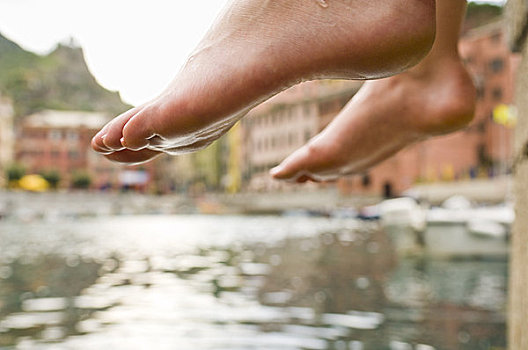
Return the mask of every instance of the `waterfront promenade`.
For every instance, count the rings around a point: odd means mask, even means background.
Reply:
[[[373,195],[341,195],[336,189],[286,192],[257,192],[233,194],[209,193],[191,197],[184,194],[152,195],[133,193],[77,192],[59,192],[37,193],[5,191],[0,192],[0,213],[4,216],[12,216],[29,219],[35,217],[119,215],[126,214],[185,214],[196,213],[219,214],[275,214],[296,209],[328,212],[343,208],[358,208],[379,203],[383,198]],[[462,195],[472,201],[479,203],[499,203],[510,198],[510,179],[506,177],[502,178],[428,184],[416,186],[406,193],[436,206],[453,195]]]

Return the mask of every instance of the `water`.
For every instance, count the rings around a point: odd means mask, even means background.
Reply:
[[[422,259],[399,259],[394,255],[387,237],[375,224],[346,219],[285,217],[192,216],[153,215],[104,217],[23,223],[18,221],[0,221],[0,349],[227,349],[348,349],[352,350],[407,349],[505,349],[505,317],[507,266],[506,261],[434,261]]]

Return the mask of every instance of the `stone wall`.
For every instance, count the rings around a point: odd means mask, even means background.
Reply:
[[[513,231],[512,244],[512,252],[510,272],[509,330],[509,349],[516,350],[528,349],[528,236],[528,48],[526,39],[528,32],[528,3],[524,0],[510,0],[508,4],[508,13],[511,25],[510,32],[511,48],[522,53],[522,60],[518,71],[516,93],[516,103],[518,110],[518,123],[516,129],[514,152],[514,175],[516,202],[516,220]]]

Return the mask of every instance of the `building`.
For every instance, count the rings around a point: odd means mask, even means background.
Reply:
[[[25,166],[28,173],[40,173],[54,170],[60,174],[62,187],[68,187],[74,174],[80,172],[86,172],[90,174],[94,185],[99,186],[106,183],[115,183],[120,169],[118,165],[110,162],[91,150],[90,143],[92,138],[101,127],[105,125],[109,118],[106,114],[101,113],[78,111],[66,111],[46,110],[24,117],[17,127],[17,139],[21,141],[16,143],[15,150],[15,160]]]
[[[478,130],[480,137],[478,148],[478,155],[481,163],[488,163],[492,166],[495,173],[499,172],[504,173],[511,165],[512,150],[513,124],[508,125],[494,117],[497,106],[513,104],[515,79],[520,60],[519,56],[510,52],[508,45],[505,21],[499,21],[483,27],[475,29],[467,33],[460,42],[460,52],[466,63],[467,67],[474,79],[478,94],[477,108],[474,122],[472,126]]]
[[[298,85],[276,96],[252,110],[241,122],[241,137],[243,141],[239,153],[243,163],[242,179],[248,189],[255,190],[277,189],[288,187],[286,184],[271,180],[267,170],[277,165],[290,154],[303,145],[311,138],[320,132],[337,114],[357,91],[361,85],[360,82],[327,80],[308,82]]]
[[[4,171],[7,165],[12,162],[14,158],[14,139],[15,141],[14,132],[14,114],[13,107],[10,101],[6,98],[0,96],[0,173],[0,178],[4,177]]]

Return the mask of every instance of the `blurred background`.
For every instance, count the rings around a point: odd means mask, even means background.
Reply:
[[[190,3],[99,1],[74,4],[64,0],[5,0],[0,5],[0,279],[0,349],[175,349],[419,349],[505,349],[509,243],[513,220],[511,174],[516,111],[512,104],[519,57],[510,52],[501,2],[470,2],[459,49],[478,90],[475,120],[462,131],[411,146],[367,172],[330,183],[294,185],[272,181],[267,171],[322,130],[359,89],[362,82],[329,80],[309,82],[293,87],[254,109],[225,136],[201,152],[175,157],[164,156],[144,165],[129,167],[112,163],[90,150],[90,138],[117,114],[154,96],[169,82],[226,1],[201,0]]]

